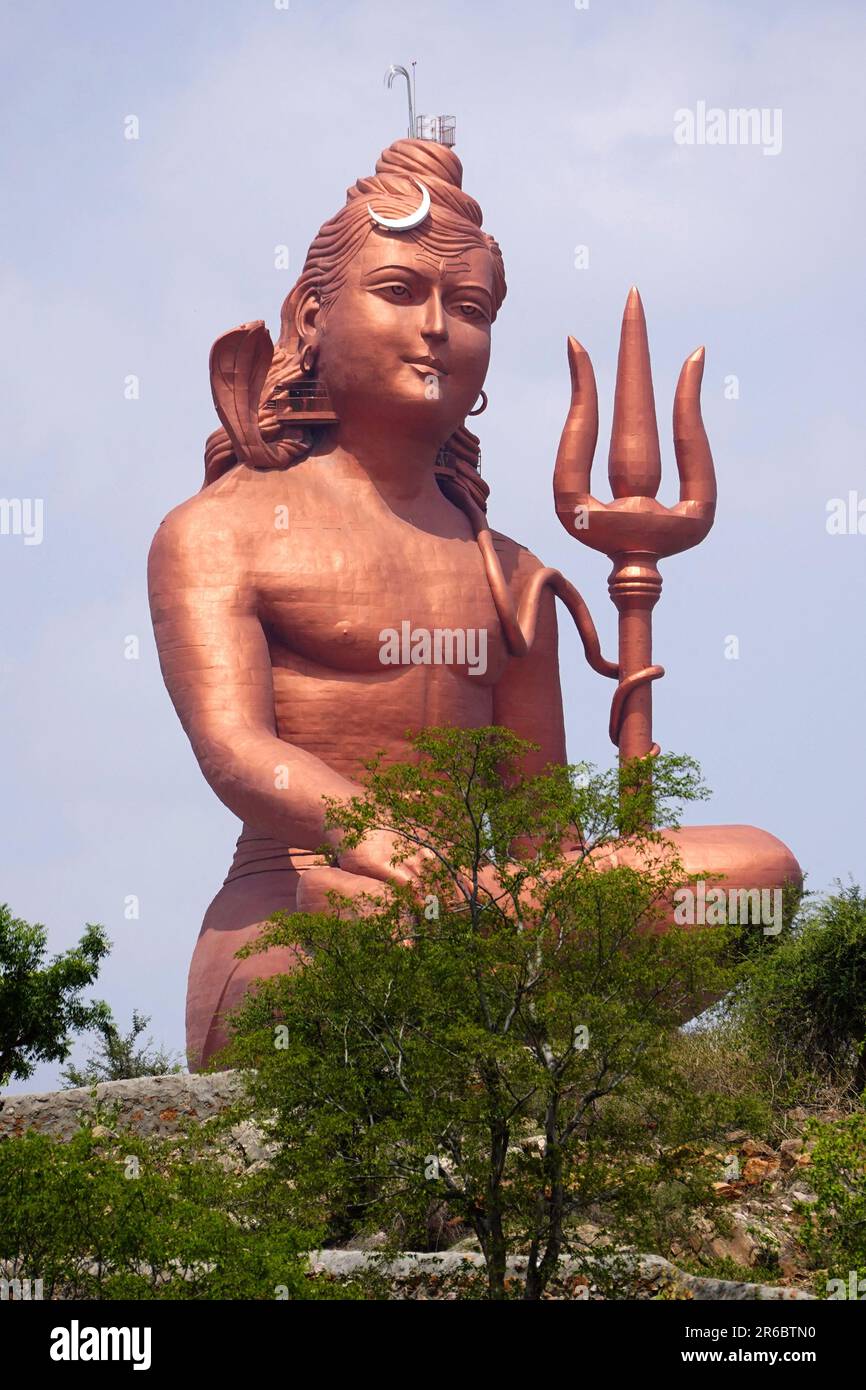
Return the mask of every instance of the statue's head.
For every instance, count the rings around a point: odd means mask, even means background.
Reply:
[[[323,225],[309,249],[302,273],[282,306],[280,336],[262,394],[263,403],[279,385],[305,378],[317,380],[329,395],[339,421],[350,431],[368,424],[400,431],[448,451],[449,462],[463,473],[477,469],[477,440],[462,423],[477,401],[489,363],[491,325],[507,291],[498,243],[481,229],[482,213],[478,203],[462,190],[462,164],[452,151],[434,142],[403,139],[387,148],[376,163],[376,174],[349,187],[344,207]],[[313,426],[303,431],[276,426],[264,411],[260,417],[262,434],[289,464],[303,458],[312,446]],[[236,461],[224,430],[208,440],[205,479],[211,481]],[[405,230],[382,225],[377,219],[413,221]],[[429,212],[419,220],[422,192],[429,192]],[[487,489],[475,485],[478,501]]]

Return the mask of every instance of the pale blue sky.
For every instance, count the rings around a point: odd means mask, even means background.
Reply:
[[[629,284],[638,283],[647,309],[664,458],[663,501],[675,495],[669,405],[685,354],[707,344],[704,411],[717,465],[721,501],[715,529],[700,549],[666,562],[654,651],[669,673],[656,690],[656,735],[665,748],[696,755],[715,794],[699,818],[760,824],[791,844],[817,889],[864,870],[864,536],[826,534],[827,500],[866,490],[862,374],[864,175],[862,96],[866,33],[860,4],[595,0],[582,12],[570,0],[410,6],[403,0],[291,0],[287,13],[268,0],[24,1],[3,4],[2,115],[3,497],[45,499],[44,543],[0,535],[4,806],[0,900],[49,927],[52,950],[68,946],[86,920],[104,922],[116,944],[98,987],[125,1025],[134,1005],[153,1016],[152,1033],[181,1049],[187,967],[204,909],[224,878],[238,827],[203,781],[162,685],[151,635],[144,576],[147,545],[162,515],[200,486],[202,442],[215,424],[206,365],[212,339],[241,321],[263,317],[272,328],[314,233],[405,124],[404,89],[384,90],[386,66],[418,59],[418,110],[454,114],[466,183],[503,249],[510,292],[496,326],[481,444],[493,521],[573,579],[591,605],[607,655],[615,655],[615,614],[606,594],[607,561],[571,541],[554,518],[549,480],[568,397],[564,339],[573,332],[593,354],[603,409],[594,491],[607,497],[605,460],[619,321]],[[677,146],[673,113],[697,105],[782,109],[782,152],[772,158],[754,146]],[[563,621],[561,657],[571,756],[607,763],[608,684],[584,667],[571,627]],[[23,1090],[53,1085],[59,1069],[43,1066]],[[274,245],[290,246],[290,271],[274,269]],[[124,898],[139,895],[141,919],[124,921]],[[126,635],[140,636],[140,660],[124,660]],[[140,140],[124,140],[124,117],[139,117]],[[124,400],[124,379],[137,374],[140,400]],[[740,660],[724,659],[728,634],[740,638]],[[589,246],[589,268],[575,269],[574,247]],[[727,375],[739,377],[739,400],[724,399]]]

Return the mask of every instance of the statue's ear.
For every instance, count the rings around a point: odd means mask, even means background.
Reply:
[[[299,349],[306,344],[315,342],[318,330],[318,321],[321,308],[320,294],[315,288],[309,287],[302,291],[299,286],[289,295],[287,319],[293,326],[297,339],[297,344]]]

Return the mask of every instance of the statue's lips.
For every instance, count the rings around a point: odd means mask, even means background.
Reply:
[[[439,377],[444,377],[449,374],[447,370],[438,359],[404,359],[408,365],[413,367],[425,376],[432,375]]]

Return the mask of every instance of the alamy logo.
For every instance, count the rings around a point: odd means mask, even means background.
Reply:
[[[0,1301],[43,1301],[43,1279],[11,1279],[1,1278],[0,1283]]]
[[[848,1299],[861,1301],[866,1300],[866,1279],[859,1279],[857,1271],[851,1270],[849,1274],[847,1284],[841,1277],[828,1280],[826,1285],[828,1300],[841,1300]]]
[[[826,532],[831,535],[866,535],[866,497],[861,497],[856,490],[849,490],[847,499],[839,498],[829,499],[826,504]]]
[[[151,1364],[151,1344],[152,1330],[148,1327],[81,1327],[79,1321],[74,1319],[68,1327],[55,1327],[51,1333],[50,1358],[55,1361],[132,1361],[134,1370],[148,1370]]]
[[[22,536],[25,545],[41,545],[44,535],[44,506],[42,498],[0,498],[0,535]]]
[[[741,108],[727,109],[708,107],[705,101],[699,100],[694,111],[687,108],[678,109],[674,114],[674,142],[680,145],[760,145],[764,155],[774,156],[780,154],[782,147],[782,108]]]
[[[413,628],[409,621],[403,620],[399,633],[395,628],[382,629],[379,634],[379,659],[383,665],[434,665],[467,666],[470,675],[483,675],[487,668],[487,629],[435,629]]]
[[[707,888],[705,880],[698,880],[695,887],[681,887],[674,892],[674,920],[677,925],[706,925],[711,926],[761,924],[765,935],[777,935],[783,926],[783,895],[781,889]]]

